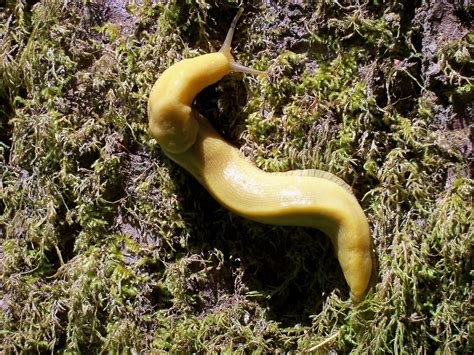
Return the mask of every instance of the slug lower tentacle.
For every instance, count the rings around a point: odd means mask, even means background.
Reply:
[[[152,89],[148,103],[149,129],[166,155],[193,175],[219,203],[240,216],[263,223],[278,225],[291,225],[317,228],[331,238],[346,280],[350,287],[352,300],[357,303],[362,300],[367,290],[372,272],[372,257],[369,225],[362,209],[347,185],[333,174],[316,170],[291,171],[286,173],[267,173],[257,168],[213,129],[207,120],[191,108],[194,97],[204,88],[216,82],[231,71],[238,71],[253,74],[262,74],[257,70],[245,67],[235,62],[230,52],[231,39],[242,8],[234,19],[220,51],[181,61],[167,69],[156,82]]]

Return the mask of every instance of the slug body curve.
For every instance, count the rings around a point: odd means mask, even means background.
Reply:
[[[291,171],[287,173],[267,173],[257,168],[215,130],[205,118],[191,108],[193,99],[203,88],[216,82],[231,71],[241,71],[257,75],[261,72],[236,64],[230,54],[230,43],[240,11],[232,24],[221,51],[181,61],[167,69],[157,81],[152,89],[148,103],[149,125],[151,132],[167,156],[192,174],[218,202],[236,214],[255,221],[268,224],[313,227],[319,229],[331,238],[346,280],[350,288],[352,300],[357,303],[364,298],[372,272],[372,260],[370,230],[366,217],[357,200],[345,184],[332,174],[315,170]]]

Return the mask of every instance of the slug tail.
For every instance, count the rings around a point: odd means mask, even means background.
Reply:
[[[265,72],[245,66],[235,61],[231,53],[231,45],[233,37],[238,20],[243,12],[243,8],[239,8],[239,9],[231,24],[223,44],[219,52],[223,54],[227,59],[229,63],[229,67],[231,71],[245,73],[255,75],[265,74]]]

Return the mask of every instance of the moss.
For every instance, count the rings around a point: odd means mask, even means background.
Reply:
[[[218,129],[265,171],[313,168],[331,171],[350,183],[369,218],[378,264],[373,288],[364,302],[355,308],[347,301],[349,292],[328,240],[319,232],[307,229],[265,226],[242,219],[223,209],[190,177],[163,155],[147,131],[146,103],[149,91],[158,74],[177,61],[217,49],[240,2],[147,1],[127,5],[128,12],[101,1],[67,2],[51,0],[31,5],[23,1],[10,1],[0,9],[0,285],[0,333],[4,352],[224,352],[330,351],[349,352],[451,352],[472,350],[471,287],[471,198],[474,185],[470,175],[467,119],[472,108],[472,35],[447,5],[442,14],[456,30],[435,39],[428,30],[432,24],[416,18],[438,9],[398,1],[345,5],[340,2],[248,2],[234,44],[238,61],[269,72],[265,78],[231,75],[201,94],[196,103]]]

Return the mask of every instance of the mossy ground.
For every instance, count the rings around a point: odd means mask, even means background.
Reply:
[[[311,167],[331,171],[351,184],[369,218],[378,262],[371,292],[363,303],[354,308],[348,300],[348,290],[328,240],[315,230],[266,226],[244,220],[223,209],[184,171],[165,158],[147,131],[146,103],[151,86],[162,70],[179,60],[218,49],[239,4],[235,1],[147,1],[124,8],[122,1],[7,1],[0,9],[0,352],[99,352],[126,353],[162,350],[177,352],[242,352],[311,351],[418,353],[473,352],[472,233],[472,151],[469,133],[473,116],[473,31],[469,32],[474,10],[468,3],[389,1],[319,2],[283,1],[244,2],[245,12],[237,30],[233,53],[243,64],[269,71],[267,77],[257,78],[233,74],[201,93],[195,105],[229,139],[260,167],[270,172]]]

